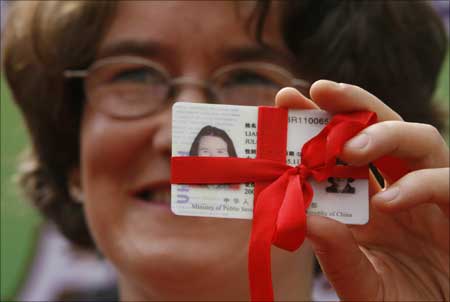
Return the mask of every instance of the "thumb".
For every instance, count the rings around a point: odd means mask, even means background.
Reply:
[[[311,243],[314,251],[325,274],[338,295],[343,300],[374,300],[381,297],[381,285],[377,273],[364,252],[357,244],[349,228],[345,225],[329,218],[318,216],[308,216],[307,221],[307,237]]]

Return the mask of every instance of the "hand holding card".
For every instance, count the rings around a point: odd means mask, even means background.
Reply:
[[[333,113],[344,113],[359,110],[369,110],[377,113],[380,122],[365,129],[361,132],[367,139],[367,144],[346,144],[340,157],[352,165],[360,165],[372,162],[380,169],[387,180],[387,191],[397,190],[397,195],[392,195],[392,202],[382,198],[383,191],[373,177],[369,178],[371,200],[370,205],[370,219],[367,225],[347,226],[335,221],[317,216],[309,216],[307,237],[312,244],[323,271],[341,299],[365,301],[448,300],[449,226],[448,208],[449,198],[448,168],[449,162],[448,147],[434,128],[424,124],[402,122],[400,116],[376,97],[360,87],[321,80],[313,85],[310,92],[315,103],[298,94],[280,92],[277,96],[277,106],[302,107],[307,101]],[[393,160],[387,165],[379,165],[381,159]],[[405,170],[399,166],[409,167],[412,171]],[[435,276],[430,279],[424,276]]]

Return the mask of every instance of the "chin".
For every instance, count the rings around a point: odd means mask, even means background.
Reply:
[[[226,278],[232,276],[242,276],[242,282],[246,283],[247,273],[247,254],[246,243],[240,250],[233,252],[222,245],[221,248],[215,247],[206,241],[172,240],[168,239],[164,241],[149,238],[148,244],[136,245],[120,255],[119,263],[115,263],[121,273],[121,278],[138,286],[148,293],[148,296],[163,297],[169,300],[176,300],[182,297],[195,299],[197,294],[203,292],[206,288],[220,288],[227,282]]]
[[[215,289],[223,286],[227,278],[242,278],[241,284],[247,283],[247,250],[251,224],[249,220],[175,216],[163,202],[154,202],[117,194],[102,192],[101,196],[91,196],[94,201],[85,208],[92,233],[102,253],[111,261],[118,271],[121,280],[125,280],[148,292],[147,297],[169,297],[165,300],[178,299],[169,295],[173,292],[182,292],[188,297],[196,297],[189,294],[201,293],[205,285]],[[116,196],[120,198],[108,200],[100,198],[102,196]],[[142,199],[145,197],[143,193],[138,196]]]

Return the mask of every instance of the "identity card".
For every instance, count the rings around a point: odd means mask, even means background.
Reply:
[[[178,102],[173,105],[172,130],[172,156],[210,156],[252,158],[256,158],[257,139],[258,107],[250,106],[220,105]],[[178,215],[229,218],[252,219],[253,214],[254,190],[254,183],[236,184],[194,185],[171,184],[171,210]],[[307,215],[319,215],[328,217],[347,224],[364,224],[368,222],[369,214],[368,191],[368,179],[359,179],[331,177],[320,183],[311,178],[307,179],[311,183],[314,193],[312,203],[307,211]],[[319,110],[288,110],[288,125],[286,159],[287,165],[296,166],[302,161],[300,152],[303,144],[319,133],[325,126],[331,117],[327,112]]]

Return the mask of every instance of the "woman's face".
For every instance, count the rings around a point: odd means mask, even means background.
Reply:
[[[206,135],[201,138],[199,142],[198,152],[198,156],[209,157],[227,157],[229,156],[227,148],[227,143],[220,137],[216,136]]]
[[[247,247],[251,224],[251,220],[242,220],[175,216],[170,209],[171,108],[167,107],[151,116],[134,120],[121,120],[105,115],[87,105],[83,114],[81,136],[81,171],[82,187],[86,199],[84,207],[91,232],[101,252],[115,264],[119,271],[121,287],[124,291],[140,292],[147,296],[164,296],[170,300],[194,291],[200,295],[214,289],[219,297],[222,289],[224,299],[247,292]],[[272,50],[268,52],[259,46],[251,33],[246,30],[246,20],[253,10],[254,4],[246,2],[237,5],[232,2],[177,2],[125,1],[119,4],[117,14],[100,44],[97,57],[113,55],[138,55],[155,61],[163,66],[174,76],[188,76],[206,80],[213,71],[222,66],[251,58],[286,66],[283,60],[287,51],[278,30],[278,20],[274,8],[270,12],[264,38]],[[180,88],[177,99],[199,102],[207,102],[201,88],[186,85]],[[206,146],[224,144],[223,140],[210,136],[201,142]],[[232,281],[226,279],[230,276],[234,276]]]

